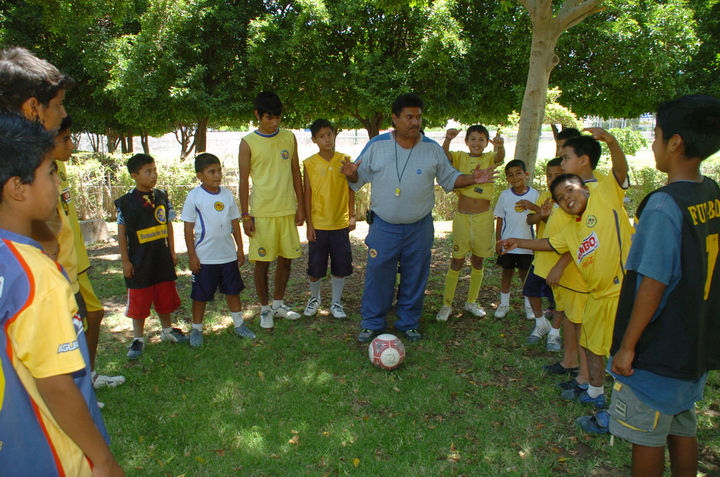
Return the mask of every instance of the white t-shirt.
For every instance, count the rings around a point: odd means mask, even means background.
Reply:
[[[528,225],[526,220],[529,213],[528,209],[521,211],[516,209],[516,203],[521,200],[527,200],[534,203],[538,200],[539,194],[535,189],[529,186],[527,191],[521,195],[514,193],[511,188],[502,191],[499,197],[494,210],[494,215],[503,219],[501,234],[501,239],[513,238],[530,239],[535,239],[533,227]],[[526,254],[533,254],[532,250],[521,248],[517,248],[507,253]]]
[[[223,264],[237,260],[237,249],[232,233],[232,220],[240,218],[240,213],[233,195],[227,188],[223,187],[216,193],[211,193],[200,186],[190,191],[184,204],[181,215],[181,221],[194,223],[194,240],[196,252],[201,264]]]

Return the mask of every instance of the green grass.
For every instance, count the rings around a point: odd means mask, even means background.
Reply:
[[[523,318],[519,293],[513,292],[513,311],[504,319],[475,319],[458,313],[469,283],[469,268],[464,269],[457,292],[455,312],[446,324],[435,323],[434,315],[439,306],[449,256],[450,237],[437,233],[421,328],[425,338],[417,343],[406,343],[406,361],[395,371],[387,372],[374,367],[367,359],[367,346],[356,343],[366,250],[360,239],[353,239],[355,273],[346,283],[345,305],[351,319],[338,323],[324,309],[318,317],[291,322],[279,320],[270,334],[259,328],[251,268],[246,264],[241,271],[248,288],[242,293],[249,325],[259,334],[256,342],[235,338],[224,299],[208,305],[204,345],[199,349],[159,342],[157,319],[148,319],[145,352],[137,362],[128,362],[124,354],[131,335],[130,320],[124,317],[125,290],[114,242],[92,247],[92,280],[107,309],[98,357],[99,373],[126,375],[126,385],[98,391],[114,454],[129,475],[176,476],[344,475],[375,476],[502,475],[523,476],[580,475],[613,476],[629,474],[630,448],[625,441],[583,435],[574,425],[574,418],[589,410],[578,404],[561,402],[553,384],[558,380],[542,375],[541,366],[558,358],[542,348],[523,345],[532,323]],[[720,474],[720,378],[712,372],[698,411],[701,473]],[[305,255],[295,261],[285,301],[301,312],[308,297]],[[188,329],[190,280],[185,254],[180,256],[178,287],[183,304],[176,315],[183,329]],[[488,264],[480,301],[490,313],[499,294],[499,269]],[[328,304],[329,283],[323,283],[324,306]]]

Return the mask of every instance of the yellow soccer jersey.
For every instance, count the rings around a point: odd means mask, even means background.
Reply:
[[[585,281],[592,296],[598,298],[619,294],[624,274],[624,266],[630,246],[631,238],[631,227],[622,206],[613,205],[610,198],[618,193],[614,190],[618,183],[614,180],[600,180],[592,189],[583,215],[575,218],[562,230],[549,238],[551,246],[559,253],[569,252]]]
[[[538,207],[542,207],[543,204],[548,200],[552,200],[552,194],[548,191],[543,191],[539,196],[535,203]],[[541,220],[537,225],[537,238],[545,238],[544,232],[546,225],[545,221]]]
[[[347,228],[349,224],[348,202],[349,198],[349,187],[346,177],[341,171],[343,159],[350,160],[349,156],[336,151],[330,162],[317,154],[311,156],[303,161],[303,165],[312,190],[311,205],[311,218],[313,226],[320,230],[337,230]]]
[[[90,268],[90,263],[79,222],[76,207],[70,193],[70,185],[67,177],[66,166],[64,162],[60,161],[56,161],[58,168],[58,175],[61,181],[60,188],[60,204],[67,218],[73,234],[77,264],[77,273],[80,274],[86,271]]]
[[[78,293],[80,289],[78,281],[78,265],[74,239],[74,235],[69,222],[69,217],[65,215],[61,202],[59,202],[57,209],[61,224],[57,237],[59,248],[57,259],[58,263],[62,265],[66,272],[74,293]]]
[[[249,203],[251,216],[260,217],[274,217],[294,215],[297,209],[297,198],[294,190],[291,164],[295,149],[294,135],[290,130],[278,129],[273,135],[263,135],[256,130],[243,138],[249,146],[251,151],[250,168],[250,178],[252,182],[252,192]]]
[[[493,166],[496,153],[493,151],[481,154],[479,157],[472,157],[469,153],[462,151],[451,151],[452,161],[452,165],[459,171],[464,174],[470,174],[479,165],[483,169]],[[487,183],[485,184],[476,184],[464,187],[460,189],[455,189],[454,192],[467,196],[474,199],[481,199],[492,200],[494,193],[494,187],[493,183]]]

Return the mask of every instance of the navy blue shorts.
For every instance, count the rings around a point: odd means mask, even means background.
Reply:
[[[534,264],[528,272],[523,288],[522,295],[529,297],[544,297],[548,299],[551,309],[555,309],[555,304],[552,292],[552,288],[547,285],[545,279],[539,276],[534,273]]]
[[[309,253],[307,274],[311,277],[316,278],[322,278],[327,274],[328,261],[329,256],[331,265],[331,275],[338,277],[345,277],[352,274],[352,256],[349,238],[349,228],[335,230],[315,230],[316,234],[316,242],[309,242]]]
[[[245,287],[239,272],[237,260],[223,264],[201,264],[200,272],[192,275],[192,281],[191,300],[206,302],[213,299],[215,291],[219,288],[220,292],[227,295],[238,295]]]
[[[506,253],[507,254],[499,255],[496,263],[504,269],[511,269],[528,270],[531,266],[534,255],[530,254],[526,254]]]

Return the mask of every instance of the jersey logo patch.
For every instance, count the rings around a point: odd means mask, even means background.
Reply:
[[[214,203],[214,207],[216,211],[220,211],[224,210],[224,205],[222,202],[218,201]]]
[[[286,150],[282,150],[280,154],[282,158],[282,159],[286,160],[290,157],[289,153],[290,152]]]
[[[260,247],[259,249],[258,247],[258,254],[261,258],[262,257],[266,256],[267,253],[265,248],[264,247]]]
[[[377,256],[377,252],[375,248],[369,250],[369,255],[371,258],[375,258]]]
[[[417,169],[416,173],[418,174],[416,175],[420,175],[422,174],[422,170],[421,169]]]
[[[73,341],[68,343],[64,343],[58,346],[57,354],[59,354],[73,351],[79,348],[79,345],[77,340],[73,340]]]
[[[166,211],[164,205],[159,205],[155,210],[155,217],[158,222],[162,224],[166,223]]]
[[[593,215],[589,215],[586,221],[586,226],[589,228],[593,228],[597,223],[597,218]]]
[[[591,234],[582,241],[578,249],[577,258],[577,263],[582,262],[583,259],[593,252],[598,249],[599,245],[599,240],[594,230]]]

